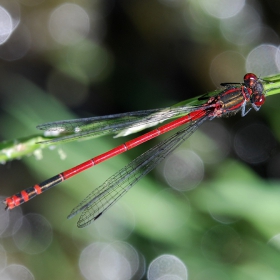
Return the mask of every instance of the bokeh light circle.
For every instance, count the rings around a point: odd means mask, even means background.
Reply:
[[[170,279],[178,279],[187,280],[188,278],[188,273],[186,265],[177,257],[173,255],[171,255],[165,254],[158,257],[151,262],[148,269],[147,274],[147,279],[149,280]]]
[[[76,43],[84,39],[88,35],[90,28],[90,22],[89,17],[86,11],[78,5],[70,3],[65,3],[56,8],[52,13],[49,20],[49,31],[54,40],[59,43],[63,45],[71,45]]]
[[[236,1],[228,0],[210,0],[212,1],[206,0],[200,0],[198,1],[203,9],[209,14],[214,17],[221,19],[232,17],[241,11],[245,4],[245,0],[234,0]]]
[[[99,235],[101,239],[112,240],[123,240],[129,237],[133,232],[135,228],[135,222],[136,224],[134,213],[132,209],[123,203],[119,203],[114,205],[113,216],[107,215],[109,216],[97,220],[89,229],[89,233],[91,236],[96,238],[96,235]],[[118,217],[118,219],[115,218]]]
[[[104,274],[108,279],[113,279],[117,273],[119,275],[119,279],[131,279],[135,275],[138,270],[139,266],[139,257],[137,251],[130,245],[124,242],[114,242],[116,243],[109,244],[104,248],[100,254],[99,263],[100,267]]]
[[[15,233],[14,231],[14,227],[15,223],[17,223],[22,216],[22,212],[21,207],[16,207],[18,208],[13,209],[13,211],[6,211],[4,207],[1,207],[0,210],[0,235],[2,238],[11,236]],[[7,197],[0,196],[1,201],[5,201],[3,200]]]
[[[220,28],[223,35],[225,39],[232,43],[236,45],[247,45],[257,41],[261,35],[259,27],[261,24],[261,19],[259,14],[253,7],[249,5],[245,5],[241,12],[236,15],[236,16],[225,19],[220,22]]]
[[[8,266],[0,273],[0,279],[5,280],[18,280],[16,279],[25,280],[35,280],[35,278],[31,272],[24,266],[16,264],[12,264]]]
[[[276,141],[274,137],[266,126],[258,123],[254,123],[241,128],[237,131],[233,141],[234,149],[237,155],[243,160],[249,163],[254,164],[258,164],[267,160],[273,152],[277,145]]]
[[[204,123],[200,130],[204,134],[203,136],[199,133],[195,133],[189,140],[192,149],[197,152],[197,153],[202,159],[205,164],[216,164],[224,160],[225,157],[229,154],[231,147],[231,138],[229,133],[223,124],[217,119],[212,122],[208,122]]]
[[[267,76],[278,72],[279,71],[277,65],[277,54],[279,50],[276,46],[269,44],[263,44],[254,48],[248,55],[246,59],[246,71],[254,73],[259,76]]]
[[[11,17],[12,25],[12,30],[15,30],[18,26],[21,21],[21,7],[18,1],[16,0],[1,0],[0,5],[1,8],[5,9],[10,16]],[[3,23],[5,19],[3,17],[2,19],[2,23]],[[7,26],[4,26],[5,29],[7,29]]]
[[[8,211],[6,211],[4,207],[1,207],[0,210],[0,235],[1,237],[4,232],[5,232],[9,225],[10,221],[10,216]],[[4,201],[5,197],[2,197],[1,195],[0,199],[3,201]]]
[[[7,253],[3,246],[0,243],[0,271],[1,271],[6,267],[7,263]]]
[[[139,257],[138,253],[131,245],[124,242],[116,242],[108,244],[107,243],[95,242],[85,248],[82,252],[80,256],[79,262],[79,266],[82,273],[86,279],[94,279],[105,280],[109,279],[114,280],[129,280],[136,274],[139,269],[140,264]]]
[[[48,221],[42,216],[38,214],[33,214],[31,213],[24,216],[17,221],[14,226],[14,232],[13,236],[14,242],[18,249],[28,254],[37,254],[41,253],[47,249],[50,245],[52,241],[53,236],[52,227]]]
[[[31,39],[29,31],[25,26],[21,24],[11,35],[8,41],[4,44],[0,46],[0,58],[7,61],[11,61],[18,60],[22,58],[27,54],[30,49],[31,43]]]
[[[185,191],[190,190],[196,187],[200,183],[204,176],[204,165],[201,159],[197,154],[190,150],[182,150],[173,152],[168,158],[165,162],[163,171],[164,177],[169,186],[179,191]]]
[[[6,42],[13,30],[12,18],[10,14],[9,14],[7,10],[0,6],[0,45]]]

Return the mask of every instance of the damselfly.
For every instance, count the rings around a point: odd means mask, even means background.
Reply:
[[[212,96],[203,95],[190,101],[187,105],[169,107],[161,109],[149,110],[98,117],[52,122],[37,126],[40,130],[44,130],[48,133],[55,133],[61,136],[48,141],[53,142],[65,141],[104,134],[113,133],[124,136],[148,127],[154,126],[169,119],[176,119],[153,130],[143,135],[126,142],[119,146],[44,181],[5,199],[6,209],[12,209],[60,183],[85,170],[154,138],[171,130],[184,125],[182,129],[138,157],[108,179],[99,187],[93,190],[78,206],[73,209],[68,218],[82,212],[78,222],[78,227],[84,227],[99,217],[145,175],[149,172],[192,134],[204,121],[233,114],[241,111],[241,115],[245,116],[252,108],[258,111],[265,101],[264,88],[261,80],[254,74],[248,73],[244,77],[243,83],[226,83],[220,84],[225,87]]]

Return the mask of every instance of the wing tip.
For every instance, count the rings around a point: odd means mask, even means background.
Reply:
[[[87,226],[96,220],[101,216],[103,212],[101,212],[92,219],[88,220],[84,220],[83,221],[82,216],[80,218],[78,222],[77,223],[77,227],[79,228],[83,228]],[[68,217],[72,218],[73,215],[70,214]]]

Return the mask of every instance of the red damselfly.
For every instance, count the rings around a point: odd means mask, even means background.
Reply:
[[[261,81],[255,74],[249,73],[244,76],[244,83],[226,83],[220,84],[225,87],[212,96],[204,95],[192,100],[188,105],[141,111],[97,117],[53,122],[40,125],[37,127],[49,133],[57,133],[60,137],[48,141],[50,142],[67,141],[80,138],[112,133],[118,133],[123,136],[158,124],[169,119],[178,118],[145,134],[124,143],[111,150],[104,153],[44,181],[5,199],[6,209],[12,209],[16,207],[56,185],[87,169],[156,137],[180,126],[185,125],[185,127],[138,157],[108,179],[99,187],[91,192],[78,206],[73,209],[68,218],[82,212],[78,222],[78,227],[84,227],[99,217],[145,175],[149,172],[192,134],[204,121],[233,114],[241,111],[241,115],[245,116],[252,108],[258,111],[265,101],[264,89]]]

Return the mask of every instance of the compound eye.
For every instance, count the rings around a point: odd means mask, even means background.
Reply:
[[[261,95],[259,95],[255,96],[254,104],[257,106],[262,106],[264,103],[266,98],[265,97],[262,93]]]
[[[258,80],[258,78],[255,74],[251,73],[247,73],[246,75],[245,73],[244,79],[244,83],[246,86],[253,87]]]

